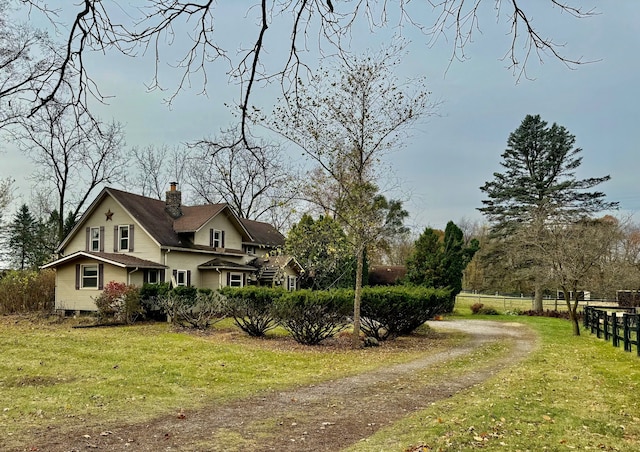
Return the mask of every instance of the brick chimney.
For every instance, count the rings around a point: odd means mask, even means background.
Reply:
[[[172,218],[176,219],[182,216],[181,203],[181,192],[177,190],[177,182],[170,182],[170,190],[166,192],[166,201],[165,210]]]

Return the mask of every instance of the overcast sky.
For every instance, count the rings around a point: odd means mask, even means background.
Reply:
[[[501,59],[509,48],[508,24],[503,20],[496,23],[495,13],[489,8],[481,15],[480,30],[466,49],[468,60],[450,62],[452,41],[440,40],[435,46],[427,46],[425,37],[413,30],[405,30],[404,35],[410,42],[407,56],[398,70],[399,78],[425,76],[434,101],[441,102],[436,115],[416,127],[403,147],[389,158],[391,170],[402,183],[402,190],[390,196],[408,197],[405,204],[411,215],[409,223],[419,231],[428,226],[443,229],[447,221],[483,219],[477,210],[483,197],[479,189],[500,168],[499,163],[509,134],[515,130],[526,114],[540,114],[545,121],[565,126],[576,138],[577,146],[583,149],[583,164],[578,173],[578,177],[597,177],[609,174],[613,179],[600,187],[612,201],[619,201],[623,215],[640,211],[640,196],[637,179],[640,156],[635,146],[639,142],[640,60],[636,57],[640,43],[640,2],[635,0],[597,1],[597,16],[577,20],[555,8],[545,7],[533,12],[533,22],[547,35],[566,45],[562,50],[567,56],[593,62],[570,69],[548,55],[541,65],[534,55],[528,65],[528,78],[517,79]],[[173,145],[215,134],[232,123],[233,118],[224,104],[236,100],[240,88],[228,84],[223,67],[210,68],[209,96],[199,96],[199,85],[181,94],[170,110],[161,100],[166,93],[148,93],[144,86],[152,77],[151,60],[107,54],[91,57],[92,68],[103,93],[114,97],[98,111],[104,120],[116,119],[126,125],[127,145]],[[245,2],[233,2],[232,6],[218,5],[224,19],[219,26],[233,48],[249,44],[257,29],[247,29]],[[0,155],[0,179],[9,176],[15,178],[19,193],[27,201],[31,183],[26,177],[32,171],[24,158],[4,142],[4,153]],[[391,37],[390,32],[370,36],[365,28],[361,36],[354,36],[354,47],[375,49]],[[265,89],[254,98],[268,110],[275,95],[273,90]],[[281,58],[277,45],[269,48],[267,58]],[[172,75],[168,71],[163,79],[171,86]],[[336,10],[343,2],[335,1]],[[495,3],[487,0],[487,8]]]

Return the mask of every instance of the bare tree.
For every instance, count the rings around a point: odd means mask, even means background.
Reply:
[[[137,187],[142,195],[156,198],[157,199],[163,199],[170,182],[183,183],[188,164],[187,164],[190,154],[186,148],[150,145],[145,147],[136,147],[132,148],[131,152],[133,159],[133,170],[132,181],[133,185]]]
[[[583,219],[572,224],[560,223],[547,227],[545,239],[540,240],[538,235],[532,245],[537,247],[540,253],[540,259],[549,263],[552,273],[552,279],[563,292],[572,323],[574,335],[580,335],[580,327],[577,311],[579,299],[578,295],[579,291],[587,290],[586,284],[591,276],[601,268],[603,259],[611,250],[620,238],[618,224],[614,217],[606,217],[599,219]]]
[[[26,106],[38,102],[39,97],[46,95],[50,92],[52,83],[58,75],[56,72],[60,67],[62,61],[47,33],[31,26],[27,23],[22,23],[13,18],[11,4],[8,0],[0,0],[0,130],[24,115]]]
[[[220,140],[205,140],[196,144],[188,169],[189,181],[198,198],[209,203],[223,202],[228,204],[239,217],[256,220],[269,221],[277,227],[290,220],[284,212],[293,213],[292,204],[298,195],[295,188],[295,171],[283,158],[277,145],[261,142],[257,143],[251,142],[249,149],[242,143],[234,143],[235,138],[232,131],[224,132]]]
[[[58,222],[58,240],[62,240],[65,234],[65,222],[72,223],[79,217],[96,188],[104,184],[114,184],[123,180],[127,166],[127,162],[123,152],[124,141],[122,127],[119,123],[102,124],[86,114],[77,110],[73,106],[49,103],[31,117],[23,121],[21,127],[14,131],[13,135],[18,146],[38,166],[33,178],[41,188],[48,185],[54,190]]]
[[[222,5],[211,0],[145,0],[128,7],[120,2],[97,2],[93,0],[84,0],[75,4],[75,15],[64,31],[65,40],[60,49],[61,59],[49,68],[46,89],[41,89],[34,98],[32,106],[34,110],[53,100],[60,102],[65,84],[73,88],[69,91],[71,103],[85,103],[88,92],[98,99],[104,98],[93,83],[83,58],[88,52],[106,52],[115,49],[127,55],[136,56],[147,52],[156,57],[151,88],[164,88],[160,82],[160,69],[166,60],[165,53],[169,46],[182,48],[184,53],[168,63],[182,72],[176,85],[169,92],[168,101],[199,78],[203,92],[207,92],[208,72],[212,63],[224,63],[226,72],[239,88],[237,103],[241,123],[239,139],[248,147],[247,120],[252,107],[252,95],[257,86],[273,81],[279,82],[285,93],[296,95],[299,81],[308,69],[309,60],[319,55],[338,55],[346,60],[349,56],[353,30],[363,21],[373,30],[392,26],[400,30],[407,26],[416,27],[423,32],[427,41],[446,39],[452,42],[452,59],[466,59],[465,50],[480,28],[480,7],[488,3],[492,5],[498,21],[507,21],[511,26],[505,54],[516,74],[524,75],[529,58],[549,56],[571,66],[582,63],[580,59],[566,56],[562,44],[540,33],[530,14],[532,6],[521,0],[430,0],[418,5],[407,0],[363,0],[336,3],[336,8],[330,0],[254,1],[232,20],[244,21],[238,28],[240,39],[249,39],[249,45],[229,43],[229,37],[219,32],[217,23]],[[551,14],[567,13],[578,18],[592,16],[594,11],[578,6],[572,6],[568,0],[545,0]],[[54,25],[58,26],[57,3],[40,0],[21,0],[19,4],[50,19]],[[269,46],[285,47],[287,54],[275,68],[267,65],[263,56]],[[272,29],[286,26],[290,30],[288,40],[282,43]]]
[[[401,227],[390,208],[401,214],[398,203],[389,202],[379,194],[379,184],[383,178],[381,174],[381,157],[399,147],[409,126],[430,112],[427,92],[420,81],[399,85],[391,71],[396,55],[391,48],[386,55],[360,58],[337,69],[320,71],[312,78],[308,86],[301,84],[298,98],[287,98],[276,110],[269,121],[270,127],[301,149],[316,169],[314,175],[323,175],[321,179],[308,179],[311,184],[328,183],[325,200],[319,196],[314,200],[324,209],[331,212],[347,230],[355,250],[357,264],[354,309],[354,346],[359,345],[360,299],[365,249],[392,227]]]

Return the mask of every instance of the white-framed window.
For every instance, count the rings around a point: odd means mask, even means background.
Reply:
[[[151,270],[147,270],[147,283],[152,284],[158,284],[160,281],[159,275],[159,271],[150,269]]]
[[[177,270],[176,275],[176,285],[179,286],[188,286],[187,270]]]
[[[100,228],[98,227],[92,227],[90,230],[90,251],[97,252],[101,251],[100,250]]]
[[[253,255],[255,255],[255,247],[251,245],[247,245],[245,249],[246,254]]]
[[[81,269],[80,276],[81,274],[80,283],[80,287],[87,289],[98,289],[98,264],[92,264],[90,265],[81,265]]]
[[[212,246],[215,248],[222,248],[223,246],[223,231],[215,229],[213,231],[213,235]]]
[[[243,274],[241,273],[230,273],[229,276],[229,286],[234,287],[243,287]]]
[[[130,248],[129,244],[130,236],[130,230],[129,225],[118,225],[118,251],[128,251]]]
[[[288,276],[288,285],[287,289],[290,291],[295,291],[296,289],[296,277],[294,276]]]

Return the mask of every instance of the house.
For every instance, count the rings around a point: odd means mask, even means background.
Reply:
[[[171,183],[165,202],[112,188],[103,189],[58,248],[60,258],[42,267],[56,269],[56,310],[93,311],[97,310],[94,300],[101,292],[106,282],[115,281],[141,286],[145,283],[170,282],[172,286],[191,286],[214,289],[229,286],[241,287],[250,284],[280,285],[290,290],[298,288],[299,277],[303,270],[294,258],[276,255],[285,243],[283,235],[267,223],[238,218],[227,204],[184,206],[176,183]]]
[[[406,267],[402,265],[374,265],[369,268],[368,280],[369,286],[386,286],[398,284],[399,282],[403,280],[406,275]]]

